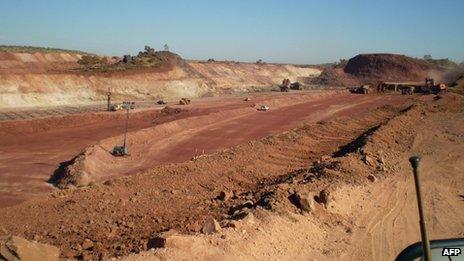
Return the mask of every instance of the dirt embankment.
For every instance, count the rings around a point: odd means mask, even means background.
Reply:
[[[120,72],[80,72],[66,70],[72,67],[77,67],[78,54],[54,53],[40,54],[0,52],[0,108],[34,106],[87,104],[106,100],[106,94],[109,87],[112,91],[114,100],[132,99],[137,100],[154,99],[158,97],[171,98],[209,96],[217,94],[253,90],[261,88],[268,88],[281,82],[283,78],[288,78],[294,81],[317,76],[321,71],[310,68],[302,68],[290,65],[259,64],[227,62],[215,62],[211,63],[188,61],[172,67],[157,69],[139,69]]]

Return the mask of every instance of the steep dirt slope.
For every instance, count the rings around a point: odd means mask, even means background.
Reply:
[[[170,98],[193,97],[251,90],[258,88],[267,87],[280,83],[283,78],[289,78],[294,81],[298,79],[318,75],[319,69],[301,68],[291,65],[253,64],[229,62],[216,62],[212,63],[200,62],[188,62],[180,64],[167,70],[153,69],[148,69],[109,73],[71,72],[65,69],[77,66],[76,61],[80,56],[76,54],[54,53],[40,54],[16,53],[0,52],[0,108],[34,106],[85,104],[105,100],[107,89],[111,88],[115,100],[131,99],[135,100],[154,99],[158,97]]]
[[[283,64],[279,65],[273,64],[260,64],[246,63],[224,62],[205,63],[203,62],[188,62],[189,65],[200,75],[212,81],[217,85],[226,88],[234,88],[256,86],[268,86],[274,84],[280,84],[283,78],[288,78],[292,81],[298,81],[302,82],[309,78],[319,75],[320,71],[316,69],[310,68],[297,67],[293,65],[287,65]]]

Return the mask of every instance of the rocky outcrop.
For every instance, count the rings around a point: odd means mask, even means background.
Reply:
[[[60,253],[58,248],[50,245],[40,243],[33,241],[29,241],[23,238],[15,236],[7,236],[3,237],[0,237],[0,260],[16,261],[19,260],[36,261],[49,260],[47,261],[59,260],[59,255]]]

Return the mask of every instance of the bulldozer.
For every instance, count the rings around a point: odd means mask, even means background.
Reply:
[[[427,78],[425,79],[425,83],[424,85],[416,86],[416,88],[417,92],[427,94],[433,94],[446,93],[447,91],[447,85],[444,83],[435,84],[435,80],[432,78]]]
[[[447,85],[444,83],[440,83],[439,85],[435,86],[432,90],[432,92],[437,94],[440,93],[446,93],[447,91]]]

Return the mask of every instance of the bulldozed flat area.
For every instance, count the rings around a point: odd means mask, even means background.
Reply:
[[[86,115],[72,121],[49,118],[35,127],[19,122],[5,125],[1,159],[3,203],[27,194],[32,199],[14,206],[2,208],[0,214],[0,234],[11,234],[58,246],[63,257],[85,259],[103,259],[123,256],[127,260],[175,260],[192,258],[216,260],[256,259],[355,260],[391,260],[407,245],[420,240],[414,189],[407,158],[416,153],[422,156],[423,184],[431,239],[464,236],[463,166],[464,140],[464,100],[461,95],[447,94],[442,96],[356,95],[342,92],[284,93],[255,94],[248,103],[239,98],[221,99],[181,107],[184,111],[164,114],[149,110],[133,113],[129,144],[131,156],[111,161],[107,157],[109,145],[120,139],[120,121],[124,113]],[[87,171],[93,180],[90,186],[60,190],[45,186],[41,192],[39,187],[61,163],[75,156],[85,148],[82,161],[75,167]],[[178,231],[166,247],[148,251],[148,242],[156,234],[170,229]],[[215,218],[222,228],[211,236],[200,233],[208,218]],[[268,112],[258,112],[250,103],[271,105]],[[296,198],[304,198],[313,203],[305,210]],[[77,185],[75,177],[64,177],[65,185]],[[11,188],[32,191],[31,195]],[[14,135],[20,135],[23,139],[12,141]]]
[[[412,152],[425,150],[430,159],[436,153],[449,152],[452,170],[459,170],[463,135],[456,132],[462,125],[462,97],[451,94],[435,101],[432,96],[368,95],[355,95],[343,92],[256,93],[248,103],[241,98],[219,99],[192,103],[176,113],[148,109],[132,112],[129,138],[130,157],[117,159],[123,162],[108,162],[99,150],[83,159],[97,174],[89,187],[60,190],[44,184],[61,162],[69,160],[85,148],[104,148],[121,134],[123,113],[96,113],[23,121],[2,121],[2,204],[15,206],[2,208],[0,214],[1,226],[0,231],[60,247],[62,256],[86,259],[123,256],[147,250],[147,242],[154,234],[170,229],[186,234],[187,256],[198,253],[231,259],[237,252],[231,251],[249,242],[242,256],[262,258],[276,256],[291,258],[289,249],[297,242],[307,248],[299,257],[310,256],[336,260],[342,252],[347,260],[359,256],[393,256],[403,244],[417,241],[414,204],[409,178],[401,175],[408,170],[403,158]],[[454,235],[461,232],[453,230],[463,223],[458,207],[461,203],[457,186],[463,178],[453,176],[448,189],[436,188],[450,207],[446,214],[456,213],[448,227],[443,227],[443,219],[433,223],[435,236]],[[292,195],[306,191],[319,195],[322,190],[330,191],[330,200],[322,205],[318,203],[310,213],[303,212],[292,203]],[[211,217],[219,221],[224,231],[211,236],[199,235],[205,221]],[[167,256],[175,259],[182,258],[182,251],[172,248],[148,252],[151,258]],[[411,232],[393,244],[397,229],[390,230],[390,222],[404,226]],[[449,151],[425,146],[435,132]],[[271,105],[268,112],[259,112],[250,103]],[[366,177],[370,174],[375,175],[377,182],[371,184]],[[444,209],[437,204],[430,217]],[[217,199],[221,191],[229,195],[223,200]],[[296,227],[299,223],[307,227],[301,233]],[[255,235],[257,245],[249,244]],[[455,105],[444,106],[451,100]],[[257,220],[248,222],[252,216]],[[280,246],[273,250],[274,243]]]
[[[53,186],[47,182],[55,171],[59,169],[61,163],[65,163],[83,151],[92,150],[91,145],[95,151],[85,161],[91,173],[91,181],[102,181],[110,177],[132,174],[163,163],[182,162],[203,154],[216,152],[220,150],[292,128],[305,123],[314,123],[334,116],[363,111],[390,103],[402,102],[405,98],[400,96],[371,96],[367,97],[334,92],[316,91],[286,94],[276,93],[264,93],[251,96],[252,100],[248,102],[243,101],[243,97],[221,98],[212,98],[196,101],[187,106],[177,106],[182,109],[179,113],[164,113],[157,108],[146,108],[131,112],[129,128],[128,142],[131,156],[124,158],[114,158],[109,153],[114,145],[122,143],[124,127],[125,112],[115,112],[86,113],[57,117],[52,117],[30,120],[0,122],[1,129],[0,184],[0,206],[12,205],[53,190]],[[272,110],[266,112],[258,112],[253,106],[262,103],[270,105]]]

